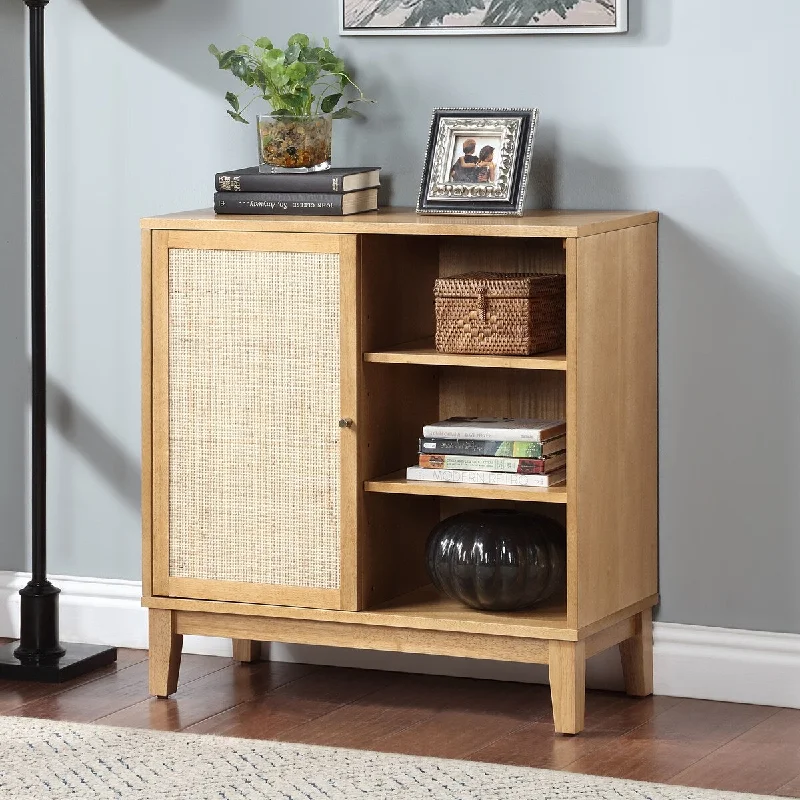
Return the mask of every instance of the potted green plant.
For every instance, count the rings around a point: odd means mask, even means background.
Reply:
[[[264,99],[272,110],[270,115],[257,115],[260,170],[265,171],[313,171],[330,168],[332,120],[355,116],[354,104],[369,101],[352,79],[344,61],[334,53],[327,38],[323,38],[323,46],[313,46],[308,35],[297,33],[290,37],[285,48],[276,48],[266,36],[224,52],[212,44],[208,50],[217,60],[220,69],[229,71],[248,87],[241,93],[227,92],[225,97],[230,107],[227,112],[236,122],[249,123],[243,114],[255,100]],[[243,105],[243,98],[249,94],[250,98]]]

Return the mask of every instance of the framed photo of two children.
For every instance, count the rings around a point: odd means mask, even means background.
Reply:
[[[433,112],[425,161],[417,205],[418,213],[522,215],[539,109],[475,109],[436,108]]]

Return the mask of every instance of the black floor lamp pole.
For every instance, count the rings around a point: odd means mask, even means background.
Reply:
[[[44,35],[45,8],[50,0],[24,0],[29,9],[30,48],[31,160],[31,279],[32,445],[31,471],[32,511],[32,578],[20,592],[20,641],[0,647],[0,678],[54,682],[66,680],[116,660],[116,649],[82,644],[61,645],[59,638],[59,590],[47,579],[47,426],[46,403],[47,367],[46,350],[46,265]]]

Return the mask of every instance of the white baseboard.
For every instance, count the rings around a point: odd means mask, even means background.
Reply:
[[[654,665],[656,694],[800,708],[800,635],[705,627],[668,623],[654,623]],[[66,642],[85,642],[143,649],[147,647],[147,611],[140,606],[141,583],[133,581],[55,576],[51,579],[61,589],[60,616],[61,639]],[[499,662],[276,643],[270,647],[270,658],[281,661],[538,683],[548,682],[546,667]],[[29,581],[29,574],[0,571],[0,637],[16,637],[19,633],[19,590]],[[588,661],[587,683],[594,688],[621,688],[621,669],[615,648]],[[231,656],[230,639],[189,636],[184,641],[184,653]]]

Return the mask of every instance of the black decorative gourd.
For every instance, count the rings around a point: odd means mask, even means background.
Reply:
[[[426,544],[427,569],[434,586],[452,598],[478,609],[497,611],[516,610],[532,606],[545,600],[564,587],[566,579],[566,558],[565,531],[560,524],[546,517],[505,509],[487,509],[466,512],[447,518],[433,528]]]

